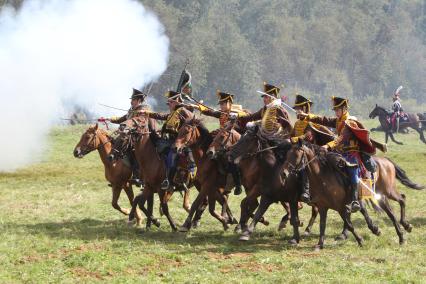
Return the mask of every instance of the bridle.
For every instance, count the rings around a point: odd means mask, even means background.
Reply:
[[[303,170],[311,164],[318,156],[316,153],[313,158],[309,160],[308,159],[306,153],[302,145],[302,147],[297,148],[297,151],[302,151],[303,153],[302,159],[296,164],[298,165],[293,165],[292,163],[288,162],[289,168],[289,173],[293,175],[297,175],[299,172]]]

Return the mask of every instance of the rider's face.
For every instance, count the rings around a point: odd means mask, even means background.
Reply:
[[[344,114],[344,110],[342,108],[338,108],[334,110],[335,112],[336,117],[340,119],[343,115]]]
[[[231,102],[227,100],[227,101],[220,102],[220,107],[221,111],[230,111],[232,106]]]
[[[175,110],[176,107],[178,103],[176,102],[178,101],[172,100],[168,100],[167,104],[168,104],[170,112],[171,111]]]
[[[263,98],[264,105],[267,105],[271,103],[272,102],[272,98],[269,96],[264,95]]]
[[[131,102],[131,107],[134,108],[138,106],[140,103],[141,105],[141,100],[139,99],[132,99]]]

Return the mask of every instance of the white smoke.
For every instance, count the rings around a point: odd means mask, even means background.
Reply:
[[[138,1],[124,0],[28,0],[17,12],[10,7],[4,7],[0,13],[0,129],[2,133],[0,141],[0,171],[10,171],[36,161],[42,151],[46,136],[51,126],[63,114],[64,102],[82,105],[91,111],[99,111],[98,102],[121,107],[128,106],[132,87],[140,87],[160,76],[166,68],[168,57],[168,39],[161,24],[154,14],[148,12]]]

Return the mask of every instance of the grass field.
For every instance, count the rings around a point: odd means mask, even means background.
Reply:
[[[127,226],[125,217],[111,207],[111,191],[104,179],[103,168],[97,153],[90,154],[80,161],[72,157],[72,151],[85,126],[57,128],[51,132],[49,149],[44,161],[16,172],[0,174],[0,283],[26,282],[33,283],[58,282],[89,282],[106,281],[114,283],[133,282],[188,282],[247,283],[262,282],[350,282],[381,282],[426,282],[426,192],[410,190],[399,184],[399,189],[407,195],[407,217],[414,227],[412,233],[406,235],[408,244],[399,247],[395,230],[385,215],[371,214],[382,230],[382,236],[376,237],[369,232],[359,214],[354,215],[354,224],[365,240],[364,247],[359,248],[352,236],[346,242],[337,242],[333,239],[341,230],[342,224],[335,212],[329,212],[325,249],[314,253],[313,248],[317,241],[318,223],[314,227],[314,235],[303,240],[297,248],[286,245],[291,233],[290,227],[277,233],[277,225],[283,214],[281,206],[273,205],[265,215],[272,222],[268,228],[260,224],[251,241],[244,243],[239,242],[232,229],[224,233],[222,226],[206,212],[202,221],[201,227],[187,234],[171,232],[165,217],[161,218],[162,226],[148,232]],[[388,155],[406,170],[410,178],[419,183],[425,184],[426,146],[413,134],[397,136],[406,144],[399,147],[391,143]],[[182,199],[177,193],[170,204],[172,214],[180,225],[187,215],[181,207]],[[231,208],[238,217],[240,197],[231,196]],[[311,210],[305,206],[300,217],[306,224]],[[120,204],[129,207],[127,200],[122,195]],[[383,133],[373,135],[383,142]],[[158,203],[156,198],[155,215],[158,216]],[[394,209],[399,213],[399,206],[393,202]]]

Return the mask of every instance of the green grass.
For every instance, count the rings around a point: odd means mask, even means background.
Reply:
[[[376,237],[369,232],[359,214],[354,215],[354,224],[365,240],[365,246],[359,249],[352,235],[347,242],[337,242],[333,239],[341,230],[342,224],[335,212],[330,212],[327,229],[326,248],[319,252],[313,252],[313,246],[317,243],[318,223],[314,227],[314,235],[304,239],[298,247],[291,247],[286,243],[291,234],[290,227],[279,233],[276,228],[283,214],[281,206],[273,205],[265,216],[272,222],[268,228],[260,224],[251,241],[242,244],[231,230],[224,233],[220,224],[207,213],[203,217],[201,227],[188,234],[172,233],[165,218],[161,218],[162,226],[149,232],[127,226],[125,217],[111,207],[111,191],[104,179],[102,166],[97,153],[93,153],[78,161],[72,155],[73,147],[79,139],[84,126],[57,128],[50,133],[50,145],[44,161],[16,172],[0,174],[0,283],[25,282],[89,282],[106,281],[115,283],[130,282],[217,282],[221,283],[286,282],[420,282],[426,282],[426,192],[414,191],[399,184],[399,190],[407,194],[407,215],[414,228],[412,233],[407,234],[407,245],[399,246],[395,230],[385,215],[371,214],[382,230],[382,236]],[[426,145],[422,144],[413,133],[408,135],[397,135],[406,144],[402,146],[391,144],[388,155],[404,168],[412,180],[426,185],[423,167],[426,163]],[[181,207],[182,199],[177,193],[170,204],[172,215],[180,225],[187,215]],[[238,217],[240,197],[231,196],[231,208]],[[306,206],[302,211],[302,220],[307,223],[310,211]],[[127,199],[122,195],[120,205],[128,207]],[[383,133],[373,135],[383,142]],[[158,203],[156,198],[155,215],[158,216]],[[399,213],[399,206],[393,202],[394,209]]]

